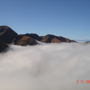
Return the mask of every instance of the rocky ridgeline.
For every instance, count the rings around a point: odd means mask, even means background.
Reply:
[[[7,26],[0,26],[0,52],[7,50],[5,49],[8,48],[8,44],[20,45],[23,46],[30,45],[34,45],[41,44],[38,42],[49,43],[56,43],[69,42],[70,43],[71,42],[75,42],[75,41],[61,36],[57,36],[49,34],[45,36],[40,36],[36,34],[29,33],[25,34],[17,34],[14,30]]]

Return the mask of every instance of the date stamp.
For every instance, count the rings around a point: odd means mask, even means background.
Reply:
[[[90,84],[90,80],[76,80],[76,83],[79,84]]]

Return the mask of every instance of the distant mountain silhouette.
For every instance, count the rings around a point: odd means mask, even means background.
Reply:
[[[58,43],[67,42],[65,43],[77,42],[75,41],[61,36],[57,36],[49,34],[44,36],[40,36],[36,34],[32,33],[20,34],[18,34],[12,29],[8,26],[0,26],[0,48],[3,48],[5,47],[6,49],[8,44],[20,45],[24,46],[29,45],[35,45],[39,44],[38,41],[40,42],[47,43]],[[2,51],[3,49],[0,50]]]

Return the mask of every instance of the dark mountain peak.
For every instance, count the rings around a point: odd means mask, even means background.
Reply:
[[[17,33],[8,26],[0,26],[0,43],[12,43],[15,38],[16,38],[17,34]]]
[[[7,31],[7,32],[11,31],[15,33],[17,33],[15,31],[8,26],[2,25],[4,26],[0,26],[0,32]]]
[[[1,27],[0,25],[0,29],[11,29],[9,26],[3,25]]]

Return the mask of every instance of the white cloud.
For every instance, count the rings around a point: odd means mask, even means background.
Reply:
[[[83,44],[74,43],[70,44],[66,44],[62,43],[63,44],[48,44],[33,46],[22,47],[20,46],[13,46],[9,47],[11,48],[7,53],[1,54],[0,55],[0,90],[89,90],[90,88],[90,84],[85,84],[87,83],[81,84],[82,83],[78,84],[77,85],[76,80],[90,80],[90,44],[85,45]]]

